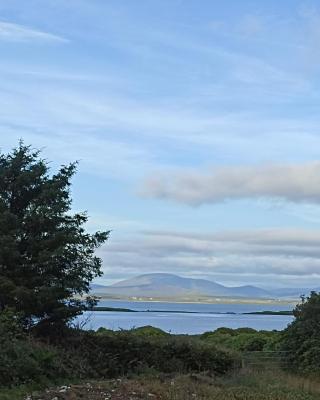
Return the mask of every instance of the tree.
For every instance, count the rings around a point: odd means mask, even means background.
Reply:
[[[24,326],[65,324],[71,319],[96,303],[96,299],[89,295],[91,281],[102,274],[101,269],[102,261],[93,252],[108,239],[109,231],[88,234],[83,227],[88,218],[86,213],[71,214],[70,181],[76,170],[77,162],[62,166],[58,172],[50,175],[49,163],[40,157],[40,151],[33,149],[22,142],[10,154],[0,154],[0,311],[10,308],[23,315]]]
[[[309,297],[301,297],[301,303],[297,305],[293,312],[295,319],[286,329],[283,334],[282,345],[282,350],[288,352],[286,355],[286,359],[289,363],[290,368],[296,371],[311,373],[320,373],[320,367],[320,293],[312,292],[310,293]]]

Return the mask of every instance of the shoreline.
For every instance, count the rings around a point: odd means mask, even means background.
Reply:
[[[108,312],[139,313],[155,313],[188,314],[200,314],[223,315],[259,315],[266,316],[270,315],[275,316],[273,315],[284,316],[293,316],[293,311],[282,310],[278,311],[269,311],[269,310],[249,312],[243,312],[239,313],[235,312],[206,312],[194,311],[172,310],[135,310],[124,308],[107,307],[101,306],[102,307],[97,306],[87,311],[90,312]]]
[[[204,300],[206,299],[198,300],[181,299],[177,300],[173,299],[149,298],[141,298],[137,299],[127,298],[117,298],[98,296],[99,301],[110,301],[140,303],[146,302],[147,303],[164,303],[187,304],[219,304],[223,305],[230,304],[237,304],[241,305],[245,304],[254,305],[291,305],[295,306],[300,300],[286,300],[264,299],[254,299],[238,298],[240,299],[233,298],[225,299],[221,298],[221,300],[212,299]]]

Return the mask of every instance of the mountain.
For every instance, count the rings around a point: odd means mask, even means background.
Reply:
[[[268,298],[272,297],[269,291],[262,289],[261,288],[249,285],[245,285],[247,286],[233,287],[229,287],[225,288],[228,289],[231,294],[231,295],[243,297],[256,298]]]
[[[97,284],[91,284],[90,286],[91,290],[96,290],[103,289],[103,291],[106,287],[105,285]]]
[[[139,276],[118,282],[114,284],[103,288],[100,287],[93,291],[98,294],[113,295],[128,297],[172,297],[195,296],[213,296],[232,297],[255,298],[270,298],[274,297],[271,293],[263,289],[253,286],[227,287],[212,281],[201,279],[184,278],[173,274],[161,273],[153,273]]]
[[[272,289],[271,288],[270,293],[276,297],[291,297],[298,298],[302,295],[307,295],[310,293],[311,289],[303,288],[280,288],[276,289]],[[320,291],[316,289],[314,289],[317,291]]]

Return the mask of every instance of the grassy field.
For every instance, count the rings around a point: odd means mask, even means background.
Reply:
[[[20,400],[24,399],[33,400],[138,400],[146,399],[163,400],[192,400],[196,399],[229,400],[313,400],[320,399],[320,382],[313,381],[287,374],[280,370],[266,370],[262,371],[244,370],[239,373],[222,378],[209,377],[203,374],[175,375],[152,375],[148,374],[110,380],[77,382],[72,384],[66,382],[62,385],[41,391],[36,387],[22,387],[0,392],[0,400]]]

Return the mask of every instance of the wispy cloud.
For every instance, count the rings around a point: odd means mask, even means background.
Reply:
[[[0,21],[0,41],[26,42],[68,42],[68,40],[62,37],[57,35],[32,28],[22,25],[14,23]]]
[[[316,232],[310,233],[243,231],[247,228],[267,226],[316,226],[319,222],[320,177],[319,152],[320,144],[318,107],[320,94],[317,72],[319,57],[319,17],[317,9],[300,14],[294,6],[289,11],[275,0],[257,5],[245,0],[240,7],[204,0],[202,9],[192,0],[181,14],[181,2],[169,1],[151,3],[111,0],[107,2],[79,0],[29,1],[11,0],[0,4],[0,43],[2,51],[0,73],[0,146],[7,151],[22,137],[34,146],[44,148],[44,155],[55,165],[80,158],[77,186],[85,195],[75,191],[77,204],[83,203],[93,217],[89,229],[101,229],[101,224],[115,229],[104,254],[107,277],[118,278],[150,271],[173,271],[183,275],[206,276],[226,282],[257,283],[277,276],[283,283],[309,281],[319,274],[320,257]],[[203,232],[220,227],[244,230],[201,237],[179,233],[136,233],[144,228],[175,229]],[[146,185],[147,199],[136,196],[137,186],[153,171],[157,171]],[[211,18],[223,18],[220,22],[208,29]],[[208,204],[191,210],[183,204]],[[171,199],[177,202],[153,201],[154,197]],[[248,197],[255,200],[230,201],[226,199],[243,199]],[[27,58],[22,50],[26,44],[29,50]],[[276,239],[267,245],[267,237]],[[72,39],[69,46],[60,45]]]

